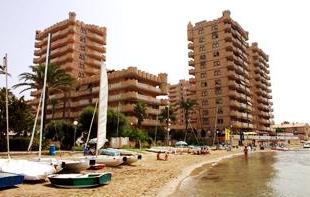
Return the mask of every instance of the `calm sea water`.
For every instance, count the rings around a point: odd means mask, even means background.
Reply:
[[[214,197],[219,196],[232,196],[241,197],[256,196],[295,197],[310,197],[310,151],[299,151],[289,152],[275,152],[250,154],[247,156],[242,156],[220,162],[207,170],[194,177],[189,178],[183,181],[178,190],[173,196],[210,196]]]

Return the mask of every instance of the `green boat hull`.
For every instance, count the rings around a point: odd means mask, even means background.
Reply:
[[[72,188],[79,188],[94,187],[107,184],[111,181],[112,175],[112,174],[108,172],[106,173],[86,174],[85,175],[81,174],[68,174],[56,175],[52,175],[48,177],[52,185],[57,186],[55,187]]]

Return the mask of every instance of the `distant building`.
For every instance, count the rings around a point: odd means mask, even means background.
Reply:
[[[179,108],[179,103],[182,101],[193,100],[193,95],[195,92],[195,90],[192,84],[187,80],[180,80],[177,84],[169,85],[168,95],[169,97],[169,102],[172,107],[173,105],[175,109],[177,109],[175,113],[176,117],[176,121],[172,124],[171,128],[178,130],[183,130],[186,128],[185,121],[186,123],[184,112],[185,111]],[[190,113],[189,122],[192,125],[188,125],[193,128],[197,128],[197,124],[198,120],[196,114],[197,110],[196,106]]]
[[[230,17],[230,11],[224,11],[222,17],[211,21],[204,21],[198,22],[193,25],[190,22],[187,27],[189,56],[189,74],[194,77],[188,80],[194,85],[196,94],[192,97],[197,101],[201,120],[201,129],[206,131],[223,130],[230,127],[233,131],[256,131],[260,132],[270,131],[270,126],[272,115],[269,76],[268,66],[266,56],[255,44],[249,47],[248,41],[248,32],[242,28],[239,24]],[[267,100],[264,104],[257,100],[257,96],[263,94],[266,96]],[[254,82],[257,77],[257,73],[263,73],[259,80],[265,82],[262,86],[260,82]],[[261,65],[257,66],[256,59],[262,60]],[[258,85],[263,88],[257,88]]]
[[[253,43],[248,49],[249,58],[250,62],[250,87],[252,95],[252,102],[253,112],[252,110],[253,118],[254,128],[261,132],[271,132],[271,126],[273,123],[273,111],[272,106],[273,104],[271,100],[272,99],[271,92],[270,74],[268,61],[269,59],[268,55],[265,54],[264,51],[259,48],[257,43]]]
[[[310,135],[310,125],[307,123],[289,123],[285,124],[283,123],[281,124],[276,124],[272,125],[272,128],[280,133],[293,133],[294,135],[298,135],[300,139],[305,139],[305,140],[309,139]]]

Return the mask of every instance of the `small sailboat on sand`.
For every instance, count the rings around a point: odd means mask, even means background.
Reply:
[[[9,128],[8,107],[8,101],[7,92],[6,95],[6,108],[7,130],[7,143],[8,159],[0,159],[0,172],[10,173],[17,174],[24,176],[24,180],[45,180],[48,175],[54,173],[56,173],[56,170],[54,166],[47,163],[43,163],[32,161],[25,160],[21,159],[14,159],[10,158],[9,139]],[[42,139],[40,139],[39,154],[39,158],[41,155],[41,153]],[[7,76],[7,57],[5,57],[4,65],[6,66],[6,76]],[[47,71],[47,66],[45,71],[46,73]],[[6,84],[6,89],[8,89],[7,85]],[[50,39],[50,34],[49,36],[49,41]],[[7,77],[6,77],[6,81],[7,81]],[[42,137],[42,135],[39,136]],[[44,88],[43,91],[44,93]]]
[[[51,183],[52,184],[57,187],[76,188],[93,187],[101,185],[108,184],[111,180],[112,174],[108,172],[103,173],[99,173],[71,174],[62,174],[52,175],[48,177]],[[99,163],[100,159],[105,159],[99,155],[98,157],[98,150],[103,146],[106,141],[106,129],[107,107],[107,99],[108,95],[107,86],[108,85],[107,78],[106,68],[104,64],[102,64],[101,69],[100,87],[99,102],[98,130],[97,134],[96,151],[96,156],[92,156],[76,158],[79,160],[82,159],[89,161],[95,160],[97,161],[92,164]]]

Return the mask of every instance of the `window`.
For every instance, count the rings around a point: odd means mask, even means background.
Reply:
[[[203,90],[201,94],[203,96],[207,96],[207,90]]]
[[[220,95],[221,93],[221,87],[216,87],[215,89],[215,93],[216,95]]]
[[[213,62],[214,66],[220,66],[220,62],[221,61],[217,60]]]
[[[204,117],[208,116],[208,110],[207,109],[203,109],[202,114],[203,118]]]
[[[207,74],[204,72],[201,73],[201,78],[206,78]]]
[[[80,31],[82,34],[86,34],[87,33],[87,29],[83,27],[82,26]]]
[[[217,109],[217,113],[219,114],[223,114],[223,111],[221,106],[220,105]]]
[[[208,104],[208,100],[207,99],[203,99],[202,102],[202,106],[207,106]]]
[[[84,78],[85,77],[85,73],[81,71],[79,71],[78,76],[80,78]]]
[[[203,55],[200,55],[200,60],[205,60],[206,59],[206,55],[205,54],[201,54]]]
[[[80,58],[78,59],[85,60],[85,55],[84,54],[80,54],[79,57]]]
[[[219,55],[219,51],[214,51],[213,53],[213,57],[218,57]]]
[[[221,70],[214,70],[214,76],[218,76],[221,75]]]
[[[217,32],[213,32],[212,35],[212,39],[217,39],[218,37],[218,33]]]
[[[86,43],[86,37],[84,36],[80,36],[80,42],[82,42]]]
[[[204,27],[202,27],[198,29],[198,34],[203,34],[204,29],[202,28]]]
[[[215,81],[215,85],[216,87],[221,86],[221,79],[216,79]]]
[[[215,101],[217,105],[218,104],[222,104],[222,98],[221,97],[217,97]]]
[[[206,62],[205,61],[201,61],[200,63],[200,67],[201,69],[205,69],[206,67]]]
[[[220,42],[217,41],[213,42],[212,47],[213,48],[218,48],[219,47],[219,43]]]
[[[207,87],[207,82],[205,81],[201,81],[201,87]]]
[[[85,64],[83,63],[79,63],[79,68],[84,69],[85,68]]]
[[[208,118],[204,117],[203,120],[203,125],[208,125],[209,123]]]
[[[214,25],[212,25],[211,28],[212,31],[218,31],[218,25],[216,24]]]
[[[201,43],[205,41],[205,38],[203,37],[199,37],[199,43]]]
[[[80,46],[80,51],[85,51],[86,50],[85,46]]]
[[[205,46],[203,45],[202,44],[199,48],[199,50],[200,52],[205,51]]]
[[[219,124],[223,124],[223,119],[218,119],[217,122]]]

